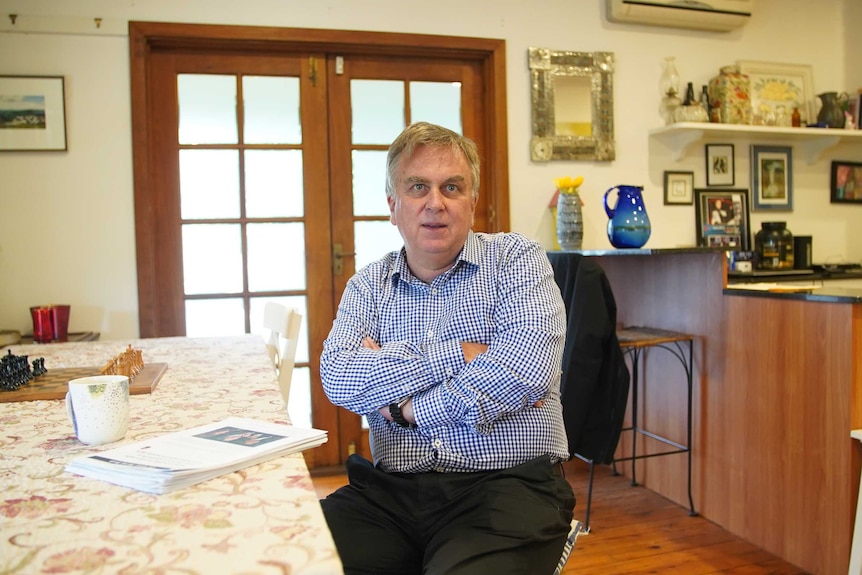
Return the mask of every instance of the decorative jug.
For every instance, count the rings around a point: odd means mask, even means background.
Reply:
[[[643,202],[641,186],[619,185],[607,190],[604,195],[604,206],[609,219],[607,231],[610,242],[615,248],[640,248],[647,242],[651,233],[651,225]],[[608,195],[614,190],[618,191],[616,204],[613,210],[608,204]]]
[[[843,105],[848,97],[843,91],[840,95],[836,92],[825,92],[818,95],[822,105],[817,117],[817,122],[826,124],[831,128],[840,129],[845,127],[845,117],[843,109]]]

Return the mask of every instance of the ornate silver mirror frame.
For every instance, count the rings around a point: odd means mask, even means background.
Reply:
[[[613,88],[614,54],[610,52],[584,52],[556,51],[540,48],[529,48],[529,63],[532,93],[532,126],[531,159],[535,161],[564,160],[589,160],[610,161],[615,159],[613,120]],[[580,77],[589,81],[591,100],[591,128],[589,135],[569,135],[558,133],[556,117],[560,108],[555,100],[557,78]]]

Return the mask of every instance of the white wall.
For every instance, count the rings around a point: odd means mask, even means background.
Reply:
[[[711,33],[609,23],[600,0],[489,0],[421,2],[414,0],[247,0],[241,3],[231,0],[0,0],[0,74],[65,75],[69,151],[46,153],[0,153],[0,328],[30,331],[29,306],[50,303],[72,304],[70,331],[101,330],[103,339],[132,338],[138,334],[132,179],[127,20],[137,20],[390,31],[500,38],[507,40],[509,147],[512,228],[539,240],[549,248],[553,245],[551,216],[547,206],[556,176],[584,174],[585,248],[608,248],[601,197],[607,188],[622,183],[643,185],[654,232],[646,247],[670,247],[694,243],[693,207],[662,205],[662,171],[694,169],[696,187],[705,186],[702,145],[676,163],[649,142],[648,131],[660,126],[658,82],[664,56],[675,55],[682,79],[701,87],[723,66],[742,58],[813,65],[815,92],[862,87],[862,74],[852,56],[855,39],[849,35],[851,15],[859,13],[858,0],[756,0],[756,13],[747,27],[728,33]],[[529,159],[530,95],[526,53],[529,46],[582,51],[611,51],[616,54],[615,97],[617,160],[610,163],[576,162],[533,163]],[[859,145],[840,145],[811,166],[797,157],[794,168],[794,212],[775,214],[752,213],[754,231],[764,219],[784,219],[793,233],[814,235],[814,259],[862,260],[862,244],[854,245],[862,219],[862,207],[828,204],[829,161],[834,158],[862,161]],[[748,187],[748,143],[736,142],[736,186]],[[102,28],[97,30],[92,18],[102,18]],[[19,14],[13,27],[6,14]]]

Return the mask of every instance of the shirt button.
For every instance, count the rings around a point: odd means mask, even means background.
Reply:
[[[436,439],[433,443],[434,446],[438,448],[442,446],[443,444],[442,440],[438,439]]]
[[[435,470],[435,471],[439,473],[443,473],[445,472],[444,468],[440,467],[436,467]]]
[[[431,294],[433,295],[437,295],[438,291],[438,289],[436,288],[432,288],[431,290]]]
[[[429,338],[433,337],[435,333],[434,330],[428,330],[427,335]]]

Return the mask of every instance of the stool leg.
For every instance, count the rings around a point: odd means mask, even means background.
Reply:
[[[585,529],[586,533],[590,533],[590,524],[591,504],[592,492],[593,488],[594,470],[594,460],[590,459],[589,462],[589,475],[587,499],[586,511],[584,523],[585,523]]]
[[[693,338],[688,343],[688,363],[684,365],[686,373],[688,390],[687,436],[688,480],[688,496],[690,507],[690,516],[698,515],[693,504],[692,489],[692,430],[693,400],[692,396],[693,392]]]
[[[632,437],[631,480],[631,486],[637,486],[638,484],[636,477],[636,459],[638,427],[638,391],[639,371],[638,367],[640,355],[640,349],[634,348],[632,356]]]

